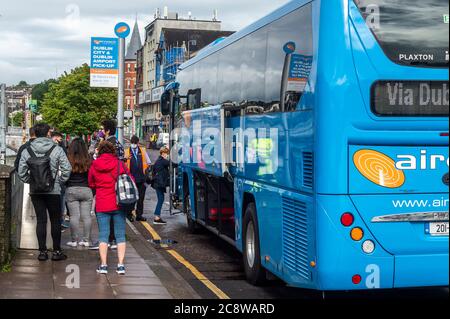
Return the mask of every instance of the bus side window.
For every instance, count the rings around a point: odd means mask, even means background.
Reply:
[[[187,102],[189,110],[191,110],[201,108],[201,89],[197,89],[193,90],[189,90],[187,96]]]
[[[301,98],[302,94],[301,92],[293,92],[287,91],[289,92],[285,92],[284,97],[284,111],[287,112],[291,112],[296,111],[297,107],[298,104]]]

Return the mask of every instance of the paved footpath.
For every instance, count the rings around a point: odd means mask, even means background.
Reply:
[[[127,274],[123,276],[116,275],[117,256],[116,251],[110,251],[109,258],[110,271],[108,275],[100,275],[95,272],[99,261],[98,252],[80,248],[70,248],[62,246],[69,258],[62,262],[38,262],[36,251],[19,250],[14,258],[10,272],[0,274],[0,299],[172,299],[173,297],[150,267],[148,263],[136,250],[130,241],[139,244],[139,241],[128,226],[128,241],[126,258]],[[66,230],[63,234],[63,244],[69,241],[70,230]],[[96,225],[94,222],[93,237],[96,238]]]
[[[127,223],[127,251],[125,263],[127,268],[127,274],[123,276],[118,276],[115,271],[117,260],[116,251],[110,251],[108,259],[110,270],[108,275],[99,275],[95,272],[99,262],[98,251],[91,251],[84,248],[71,248],[65,245],[70,239],[70,229],[64,231],[62,241],[63,249],[69,258],[62,262],[38,262],[37,251],[19,250],[13,259],[11,272],[0,273],[0,299],[199,299],[200,297],[194,290],[164,258],[158,251],[153,244],[147,241],[136,229],[136,224]],[[156,203],[156,193],[148,186],[145,204],[145,216],[151,221]],[[74,281],[74,269],[79,270],[80,283],[79,288],[72,288]],[[94,241],[98,238],[98,230],[95,218],[93,219],[92,237]],[[153,150],[149,152],[153,162],[157,159],[159,153]],[[167,195],[163,210],[166,218],[169,208]]]

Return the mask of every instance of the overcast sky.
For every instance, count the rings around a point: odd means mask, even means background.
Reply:
[[[143,38],[143,28],[152,20],[157,7],[162,10],[164,6],[168,6],[170,11],[177,12],[183,17],[187,17],[189,11],[196,19],[211,19],[213,15],[213,10],[217,8],[223,30],[238,30],[286,3],[288,0],[164,0],[130,0],[124,1],[100,0],[0,0],[0,83],[17,84],[21,79],[33,84],[59,75],[63,72],[83,63],[89,63],[89,48],[91,36],[114,36],[113,31],[115,23],[123,20],[133,25],[137,13],[141,34]]]

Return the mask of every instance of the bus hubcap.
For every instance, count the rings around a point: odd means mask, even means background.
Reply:
[[[256,254],[255,249],[255,230],[253,222],[249,222],[247,229],[246,237],[246,241],[247,253],[246,252],[248,265],[252,268],[254,267]]]

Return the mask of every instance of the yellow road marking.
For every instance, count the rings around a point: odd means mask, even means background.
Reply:
[[[144,227],[148,230],[151,235],[154,241],[155,240],[161,240],[161,238],[156,231],[152,228],[148,222],[141,222]]]
[[[174,250],[167,250],[167,252],[173,256],[177,261],[184,265],[187,269],[191,271],[194,276],[200,281],[208,288],[220,299],[230,299],[230,297],[228,296],[214,284],[205,276],[194,266],[186,260]]]
[[[194,266],[174,250],[167,250],[167,252],[179,262],[183,265],[201,282],[209,289],[220,299],[229,299],[231,298],[227,295],[213,283]],[[157,232],[151,227],[149,223],[145,222],[141,222],[142,224],[147,230],[151,235],[155,241],[157,240],[161,240],[161,238]],[[167,249],[167,245],[163,245],[166,247]]]

